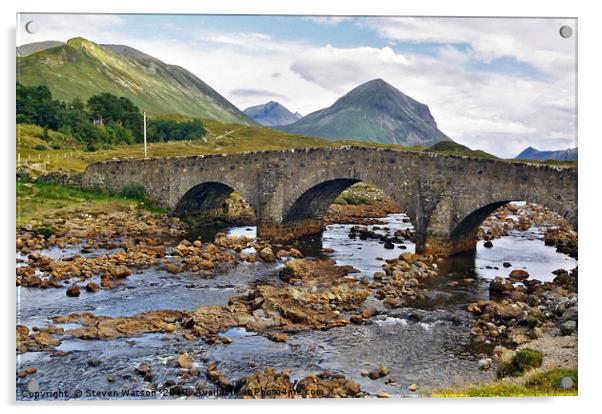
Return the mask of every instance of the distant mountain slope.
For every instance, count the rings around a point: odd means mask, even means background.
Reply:
[[[224,122],[248,124],[257,124],[208,85],[191,73],[181,67],[167,64],[128,46],[116,45],[99,45],[82,38],[74,38],[59,46],[39,51],[17,59],[17,79],[25,85],[47,85],[56,98],[68,101],[78,98],[86,100],[93,95],[104,92],[108,92],[118,96],[128,97],[142,109],[152,114],[179,114],[212,119]]]
[[[578,160],[578,148],[570,148],[565,150],[547,151],[540,151],[532,147],[528,147],[519,154],[516,159],[546,160],[567,161],[574,161]]]
[[[23,45],[16,48],[17,56],[24,57],[37,52],[49,49],[54,47],[61,46],[65,44],[64,42],[56,41],[43,41],[41,42],[36,42]]]
[[[253,106],[246,109],[243,112],[260,124],[264,126],[279,126],[291,124],[299,120],[302,117],[297,113],[293,113],[279,103],[274,101],[271,101],[265,104]]]
[[[331,139],[350,139],[408,146],[415,145],[422,145],[429,146],[441,141],[451,140],[444,133],[437,129],[437,125],[427,106],[411,98],[381,79],[375,79],[357,87],[339,99],[330,107],[311,113],[293,124],[279,128],[290,132],[316,136]]]

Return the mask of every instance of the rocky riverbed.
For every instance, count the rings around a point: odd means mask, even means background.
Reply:
[[[576,233],[539,207],[519,203],[500,209],[484,223],[476,258],[441,259],[414,254],[412,225],[404,214],[388,208],[334,207],[329,212],[329,226],[321,236],[303,238],[291,244],[276,245],[254,238],[254,227],[192,230],[176,219],[141,211],[46,218],[44,228],[17,229],[17,399],[31,399],[31,380],[43,391],[66,390],[65,398],[187,398],[375,397],[427,395],[433,390],[467,382],[492,382],[497,362],[524,346],[544,349],[546,366],[576,363],[577,309]],[[550,349],[567,338],[574,338],[573,359],[561,361]]]

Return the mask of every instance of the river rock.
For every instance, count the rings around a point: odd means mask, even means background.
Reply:
[[[485,241],[483,245],[486,248],[491,248],[493,247],[493,243],[490,241]]]
[[[67,296],[72,297],[78,297],[80,294],[80,289],[79,285],[76,285],[72,287],[68,289],[67,288],[66,294]]]
[[[112,266],[110,269],[110,273],[113,277],[118,278],[124,278],[130,275],[131,275],[131,270],[127,267],[122,265],[118,265],[116,266]]]
[[[85,288],[87,292],[97,292],[100,288],[100,287],[97,283],[93,282],[89,282],[86,286]]]
[[[383,366],[380,366],[379,368],[369,372],[368,377],[373,380],[375,380],[383,377],[389,374],[389,372],[390,372],[388,368]]]
[[[151,367],[149,363],[147,362],[141,362],[135,370],[136,372],[137,373],[141,375],[146,375],[150,373],[151,371]]]
[[[176,274],[182,272],[182,267],[174,263],[169,263],[166,265],[166,269],[169,273],[173,274]]]
[[[487,370],[491,368],[492,364],[492,359],[490,358],[482,358],[484,359],[480,359],[478,362],[479,369],[483,370]]]
[[[417,390],[417,386],[414,382],[413,384],[411,384],[408,388],[409,391],[414,392]]]
[[[490,283],[489,292],[491,296],[497,296],[507,294],[514,290],[514,286],[510,280],[497,276]]]
[[[100,359],[93,357],[87,360],[88,365],[94,367],[99,366],[102,362]]]
[[[576,331],[577,327],[577,323],[573,320],[569,320],[559,325],[560,330],[562,334],[563,335],[567,336],[571,335]]]
[[[377,311],[376,307],[372,306],[371,306],[362,310],[361,315],[364,319],[370,318],[376,315]]]
[[[525,280],[529,278],[529,273],[526,271],[522,269],[513,269],[509,275],[509,279],[516,281],[521,281]]]
[[[299,250],[294,248],[290,248],[289,251],[290,255],[296,258],[303,258],[304,256]]]
[[[178,355],[177,360],[178,365],[182,368],[189,369],[193,367],[193,358],[186,353],[182,353]]]
[[[268,335],[269,339],[275,342],[286,342],[287,338],[288,340],[288,336],[286,333],[282,333],[274,332]]]
[[[559,320],[561,324],[566,322],[569,321],[577,321],[578,319],[578,307],[576,306],[572,306],[564,311],[562,315]]]
[[[261,250],[260,250],[258,254],[261,259],[266,262],[273,262],[277,259],[276,258],[271,248],[270,247],[266,247]]]

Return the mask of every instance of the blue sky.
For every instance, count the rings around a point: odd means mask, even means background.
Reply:
[[[576,146],[575,91],[575,39],[562,39],[557,32],[564,23],[576,27],[572,19],[420,18],[278,16],[168,15],[50,15],[20,15],[18,37],[19,44],[45,40],[64,40],[80,35],[98,43],[116,43],[129,45],[169,63],[181,65],[192,72],[242,109],[275,99],[292,110],[306,114],[330,105],[339,97],[361,83],[376,78],[382,78],[408,95],[428,105],[441,130],[457,141],[505,157],[514,156],[528,145],[544,150]],[[22,29],[30,19],[36,22],[37,31],[32,35]]]

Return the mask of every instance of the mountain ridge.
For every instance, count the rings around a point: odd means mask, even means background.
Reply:
[[[180,66],[168,64],[160,60],[126,45],[101,45],[80,37],[75,37],[61,45],[37,51],[31,54],[17,58],[17,80],[27,86],[40,85],[47,85],[55,97],[61,100],[68,101],[78,98],[85,101],[92,95],[104,92],[127,97],[143,110],[155,115],[178,114],[211,119],[223,122],[238,123],[248,125],[257,125],[254,121],[207,84],[190,72]]]
[[[517,159],[545,160],[566,161],[574,161],[578,160],[578,148],[568,148],[564,150],[539,151],[533,147],[529,146],[514,158]]]

